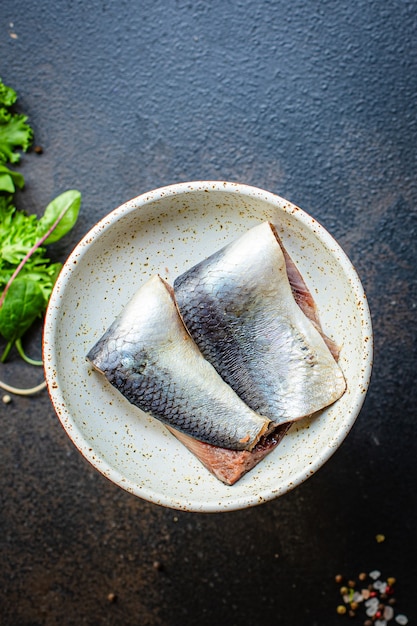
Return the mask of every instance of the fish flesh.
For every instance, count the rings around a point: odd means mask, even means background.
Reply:
[[[251,410],[226,383],[204,357],[187,331],[178,312],[172,289],[160,276],[153,276],[137,292],[104,334],[89,352],[87,358],[131,403],[168,425],[200,441],[217,446],[234,450],[251,450],[263,435],[270,431],[271,420]]]
[[[290,428],[292,424],[288,423],[277,427],[270,433],[261,437],[252,450],[232,450],[215,446],[201,442],[177,430],[167,427],[170,431],[215,477],[227,485],[233,485],[252,469],[269,454],[276,448]]]
[[[295,421],[318,411],[338,400],[346,389],[346,383],[342,372],[320,331],[314,303],[307,296],[304,303],[300,292],[297,304],[288,276],[293,271],[295,284],[299,273],[294,271],[294,266],[287,270],[286,258],[274,226],[268,221],[251,229],[234,241],[185,272],[174,281],[174,291],[178,306],[185,325],[204,356],[246,404],[259,414],[266,416],[277,425]]]

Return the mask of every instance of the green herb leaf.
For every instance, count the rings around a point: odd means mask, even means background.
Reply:
[[[15,113],[9,109],[17,99],[17,94],[13,89],[3,84],[0,77],[0,162],[7,163],[5,162],[17,163],[20,159],[20,154],[15,150],[19,149],[26,151],[32,143],[33,135],[33,130],[26,122],[28,118],[24,115]]]
[[[43,294],[46,308],[46,306],[59,273],[62,267],[62,263],[49,263],[49,260],[44,257],[40,257],[34,260],[31,258],[21,271],[19,275],[36,282]]]
[[[6,162],[17,163],[20,159],[20,154],[16,151],[17,147],[25,151],[31,146],[33,136],[33,132],[30,126],[26,124],[27,116],[20,114],[9,114],[5,108],[0,109],[0,161],[4,163]]]
[[[0,227],[0,258],[8,263],[17,265],[33,247],[37,240],[37,227],[38,221],[35,215],[28,216],[21,211],[16,211],[13,206],[12,219],[8,224],[7,228]]]
[[[20,174],[11,170],[4,165],[0,163],[0,193],[2,192],[11,193],[9,194],[15,193],[16,187],[23,188],[24,184],[24,177]]]
[[[53,243],[61,239],[74,225],[78,217],[81,203],[81,195],[79,191],[73,190],[68,190],[57,197],[46,207],[44,215],[40,218],[37,228],[37,235],[40,239],[43,236],[57,223],[55,228],[43,243],[46,245]]]
[[[45,300],[41,289],[36,282],[27,277],[18,277],[12,284],[6,295],[4,302],[0,310],[0,332],[8,342],[14,342],[22,336],[33,323],[37,317],[41,316],[45,308]]]
[[[13,179],[9,175],[1,173],[1,170],[0,172],[0,192],[14,193],[15,189],[14,182],[13,184]]]
[[[9,107],[13,105],[17,98],[17,94],[14,89],[3,84],[3,83],[0,77],[0,105],[4,106]]]

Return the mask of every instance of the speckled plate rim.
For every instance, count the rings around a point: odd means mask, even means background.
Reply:
[[[276,498],[298,486],[318,470],[334,453],[349,433],[362,407],[371,378],[373,351],[373,341],[371,317],[365,293],[358,275],[350,260],[337,242],[320,223],[294,204],[277,195],[259,188],[235,182],[201,180],[168,185],[142,194],[128,201],[112,211],[91,228],[74,249],[63,266],[50,300],[45,318],[43,341],[43,352],[45,375],[48,391],[55,411],[65,431],[86,460],[112,482],[129,492],[145,500],[174,509],[199,512],[223,512],[251,507]],[[292,215],[314,233],[320,241],[328,250],[337,255],[338,261],[346,275],[359,302],[363,336],[367,338],[366,348],[361,356],[362,368],[361,388],[358,389],[352,402],[350,412],[326,447],[305,470],[291,476],[291,480],[275,489],[260,490],[256,495],[242,495],[230,500],[224,506],[221,502],[203,503],[190,498],[186,503],[143,486],[139,488],[137,484],[127,479],[117,470],[95,454],[74,422],[72,416],[66,406],[66,400],[56,382],[56,373],[59,366],[54,357],[53,337],[55,335],[60,296],[71,280],[74,264],[79,264],[92,243],[119,220],[133,211],[137,211],[151,202],[167,197],[203,190],[226,191],[264,200],[280,210]]]

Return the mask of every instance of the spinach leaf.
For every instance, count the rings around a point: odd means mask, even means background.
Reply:
[[[7,293],[0,311],[0,332],[8,343],[1,359],[3,361],[6,359],[10,349],[14,344],[43,312],[45,305],[44,297],[41,289],[38,284],[31,279],[23,276],[16,279],[11,285]]]
[[[37,235],[40,239],[53,228],[52,232],[48,236],[43,242],[45,245],[56,242],[64,236],[74,225],[78,216],[81,203],[81,195],[79,191],[75,190],[67,190],[49,203],[45,210],[44,215],[40,218],[37,228]]]

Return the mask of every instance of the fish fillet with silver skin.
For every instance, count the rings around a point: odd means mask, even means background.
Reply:
[[[221,378],[212,366],[204,358],[185,328],[177,309],[171,287],[158,276],[154,276],[140,288],[103,336],[89,352],[87,358],[131,403],[168,425],[194,438],[213,445],[236,450],[251,450],[263,434],[267,432],[271,424],[270,420],[259,415],[249,408]]]
[[[274,227],[271,223],[265,222],[251,229],[237,239],[181,275],[174,281],[174,289],[179,309],[185,324],[204,356],[215,368],[221,376],[253,410],[270,418],[276,425],[294,421],[316,412],[333,403],[344,393],[346,386],[344,376],[317,327],[303,312],[295,300],[287,274],[285,258]]]

